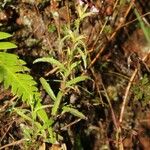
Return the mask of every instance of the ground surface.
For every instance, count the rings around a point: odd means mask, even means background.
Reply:
[[[149,0],[142,1],[138,0],[127,2],[123,0],[118,1],[112,0],[97,0],[89,1],[83,0],[84,5],[88,5],[88,12],[93,11],[93,7],[96,9],[93,15],[84,19],[80,27],[80,34],[86,35],[85,43],[87,48],[88,56],[88,65],[86,73],[92,80],[80,84],[80,88],[74,89],[65,97],[71,101],[65,103],[72,103],[75,108],[79,109],[87,118],[86,120],[81,120],[69,114],[59,116],[56,120],[55,129],[64,139],[57,142],[60,144],[51,144],[39,138],[34,139],[29,145],[23,141],[23,135],[20,125],[23,121],[21,117],[12,112],[12,108],[16,106],[22,108],[26,107],[26,105],[15,99],[10,90],[5,90],[2,84],[0,90],[0,149],[12,149],[16,150],[33,149],[46,150],[44,149],[59,150],[64,146],[69,150],[73,149],[78,150],[103,150],[112,149],[141,150],[146,150],[150,149],[150,84],[150,58],[149,54],[150,48],[150,44],[145,37],[133,8],[136,8],[143,17],[143,21],[146,27],[150,28],[150,4]],[[80,1],[58,1],[58,2],[46,0],[0,0],[0,31],[8,32],[13,34],[13,38],[10,39],[19,47],[9,52],[16,54],[22,59],[27,62],[27,66],[31,69],[31,74],[38,83],[39,89],[42,94],[42,104],[52,104],[51,100],[41,87],[39,80],[40,77],[44,77],[49,80],[58,79],[57,73],[51,72],[52,66],[46,63],[32,64],[36,58],[52,55],[59,60],[65,60],[59,51],[58,38],[62,31],[64,25],[68,24],[72,26],[73,22],[78,17],[75,7]],[[54,84],[52,89],[57,92],[60,85]],[[60,15],[57,19],[52,15],[55,11]],[[121,130],[118,136],[116,133],[119,129]],[[121,137],[117,142],[117,136]],[[81,68],[78,73],[82,72]]]

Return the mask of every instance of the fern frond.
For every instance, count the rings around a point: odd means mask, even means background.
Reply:
[[[25,65],[26,64],[23,60],[19,59],[17,55],[7,53],[3,52],[0,52],[0,82],[3,82],[4,84],[4,88],[7,89],[10,87],[13,94],[16,95],[28,104],[33,105],[33,100],[39,98],[40,96],[40,95],[36,86],[35,87],[36,83],[30,75],[26,73],[30,71],[29,70]]]

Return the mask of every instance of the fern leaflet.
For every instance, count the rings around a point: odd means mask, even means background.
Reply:
[[[27,74],[25,73],[30,71],[29,70],[25,65],[26,64],[23,60],[19,59],[17,55],[1,52],[0,53],[0,82],[3,82],[4,84],[4,88],[7,89],[10,87],[13,94],[19,96],[17,97],[22,98],[22,100],[28,104],[33,105],[34,102],[32,101],[35,99],[39,99],[40,95],[36,86],[35,87],[36,83],[33,79],[29,74]]]

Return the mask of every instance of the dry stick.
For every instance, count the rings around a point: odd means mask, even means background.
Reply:
[[[61,131],[65,130],[75,124],[79,122],[81,119],[78,119],[65,126],[61,128]]]
[[[138,20],[137,18],[135,19],[133,19],[133,20],[126,23],[121,26],[120,27],[118,30],[121,28],[122,28],[131,24]],[[148,12],[142,15],[140,16],[142,17],[146,17],[144,16],[150,15],[150,12]]]
[[[9,125],[9,126],[4,134],[1,139],[0,142],[2,142],[8,132],[12,126],[13,122],[14,124],[14,119]]]
[[[94,65],[96,61],[99,57],[102,52],[103,52],[106,47],[106,45],[104,45],[100,50],[96,56],[92,61],[88,67],[89,68],[90,68]]]
[[[117,5],[119,2],[119,0],[116,0],[115,4],[114,5],[113,10],[115,10],[117,6]]]
[[[104,45],[100,50],[96,56],[92,61],[88,67],[88,68],[92,68],[90,67],[93,66],[93,65],[96,61],[100,55],[104,50],[106,47],[106,45]],[[107,23],[107,20],[106,20],[99,34],[101,34],[103,31]],[[97,40],[98,40],[98,39],[97,38]],[[93,50],[92,49],[92,51],[93,51]]]
[[[11,103],[18,97],[16,96],[15,96],[8,101],[10,102],[7,102],[1,109],[0,107],[0,112],[4,110],[5,112],[6,107]]]
[[[102,26],[102,27],[99,32],[99,34],[94,42],[93,46],[91,47],[95,48],[94,47],[97,43],[101,34],[102,34],[104,29],[105,29],[106,23],[107,25],[108,20],[105,21],[103,25],[101,21],[102,20],[98,20],[98,24],[99,22],[100,26]]]
[[[133,81],[138,71],[138,69],[136,68],[133,73],[130,79],[127,87],[125,93],[122,105],[120,114],[119,123],[121,124],[123,119],[123,115],[124,113],[125,107],[127,100],[129,92],[130,89]]]
[[[9,144],[3,145],[5,146],[0,147],[0,150],[4,149],[8,147],[21,144],[22,142],[26,140],[27,139],[22,139],[17,141],[16,141]]]
[[[119,127],[117,119],[115,115],[115,113],[112,106],[111,101],[109,97],[105,87],[103,83],[104,82],[101,83],[105,93],[106,97],[107,100],[110,108],[113,121],[114,124],[117,130],[118,130]]]
[[[128,85],[126,89],[125,94],[122,105],[119,119],[119,123],[121,124],[123,119],[124,112],[128,97],[131,86],[136,75],[138,71],[138,68],[136,68],[133,73],[129,81]],[[146,57],[143,57],[142,61],[144,62],[148,57],[150,55],[150,51],[149,53],[144,56]]]
[[[67,17],[66,15],[67,19],[67,25],[70,30],[71,22],[71,18],[69,8],[69,1],[67,0],[65,1],[65,5],[67,9],[67,15],[66,13]]]
[[[97,43],[99,39],[99,38],[103,31],[108,21],[107,19],[99,32],[99,34],[96,38],[96,41],[95,39],[93,46],[92,44],[92,48],[88,51],[89,53],[93,52],[94,48],[94,47]],[[92,29],[93,29],[93,28],[92,27]],[[89,66],[89,68],[90,68],[90,67]]]

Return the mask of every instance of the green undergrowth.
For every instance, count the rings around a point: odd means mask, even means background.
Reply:
[[[92,14],[90,13],[86,13],[87,6],[83,7],[79,5],[77,8],[78,17],[73,24],[73,28],[66,26],[64,27],[62,35],[58,32],[59,39],[58,40],[59,46],[59,50],[63,58],[59,60],[52,56],[35,59],[34,63],[44,62],[52,64],[54,70],[56,70],[56,73],[59,78],[56,82],[60,82],[60,87],[58,93],[53,92],[54,88],[42,77],[40,78],[40,82],[43,88],[47,93],[52,101],[52,105],[43,105],[41,101],[41,94],[37,88],[37,84],[33,77],[30,74],[30,69],[26,66],[26,62],[18,57],[16,54],[7,53],[6,50],[16,48],[17,46],[11,42],[7,42],[3,41],[11,36],[10,34],[4,32],[0,32],[0,51],[0,80],[3,84],[5,89],[10,88],[13,95],[15,96],[28,106],[29,106],[29,109],[25,108],[15,107],[13,108],[13,112],[17,113],[21,117],[23,121],[20,125],[20,127],[22,130],[26,148],[34,146],[38,148],[38,143],[36,141],[38,137],[44,142],[53,144],[58,141],[63,140],[63,137],[57,133],[55,131],[53,127],[55,124],[55,118],[64,114],[69,113],[74,116],[81,119],[86,119],[86,116],[76,108],[73,104],[66,102],[66,95],[72,91],[79,89],[77,84],[90,78],[83,73],[87,66],[87,57],[86,46],[84,42],[84,35],[79,34],[79,27],[84,18]],[[50,109],[50,114],[47,113],[45,109]],[[56,12],[52,12],[55,18],[57,15],[55,17]],[[80,72],[76,75],[75,72]]]
[[[36,81],[35,81],[31,75],[29,75],[29,68],[26,67],[26,62],[20,59],[17,55],[5,52],[3,52],[7,50],[5,49],[10,49],[18,47],[16,45],[10,42],[0,42],[0,50],[1,48],[0,57],[0,82],[4,82],[3,83],[5,89],[11,88],[11,92],[15,95],[30,107],[30,110],[27,110],[18,108],[14,108],[14,111],[20,115],[23,119],[29,121],[35,128],[33,129],[38,129],[36,134],[41,134],[44,136],[46,136],[44,132],[43,126],[47,126],[45,127],[50,129],[49,130],[50,134],[53,131],[50,131],[51,129],[52,130],[50,126],[52,122],[48,117],[41,103],[41,95],[39,91],[38,90]],[[0,35],[0,39],[2,40],[7,38],[11,36],[11,35],[7,33],[1,32]],[[37,122],[37,116],[43,122]],[[52,136],[51,138],[51,142],[55,141],[54,140]],[[30,134],[31,130],[27,133]]]
[[[144,107],[149,104],[150,94],[150,81],[147,75],[145,74],[143,78],[138,82],[134,85],[133,86],[132,90],[134,95],[134,102],[137,103],[139,101],[142,105]]]

